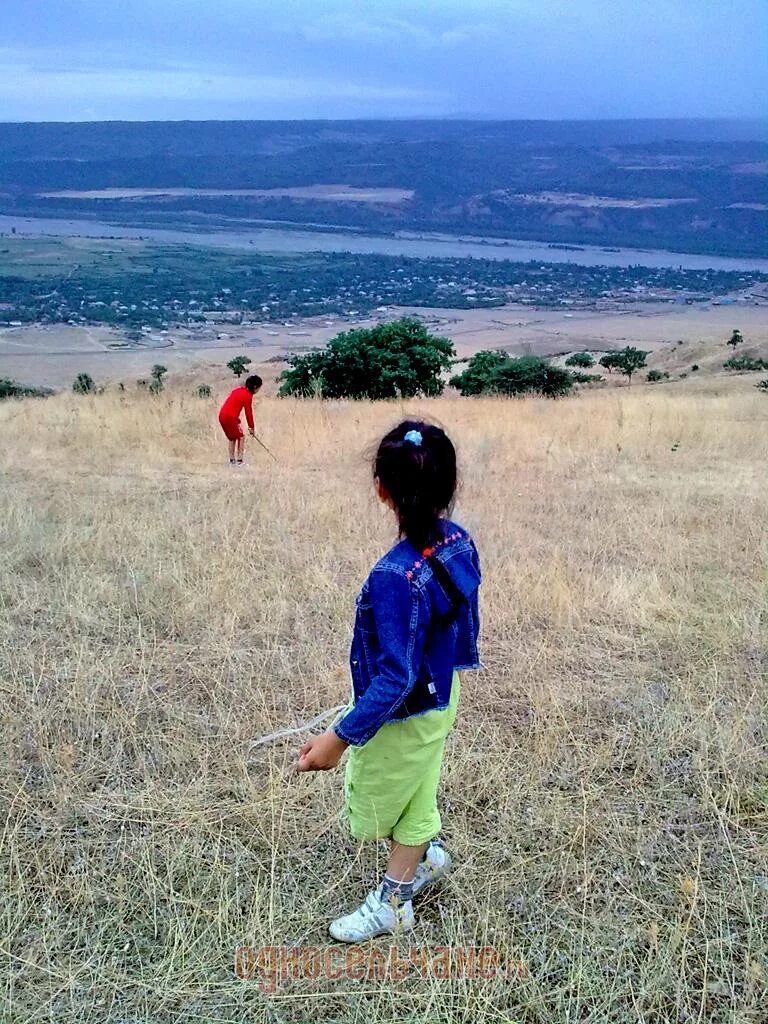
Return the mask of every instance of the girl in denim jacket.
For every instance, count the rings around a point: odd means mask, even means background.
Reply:
[[[350,658],[354,702],[332,729],[309,740],[299,753],[300,771],[334,769],[349,746],[344,794],[352,833],[358,840],[391,839],[391,853],[382,882],[353,913],[332,921],[329,931],[336,940],[353,942],[414,927],[413,897],[450,870],[450,856],[435,839],[441,824],[436,798],[446,736],[454,723],[460,692],[459,669],[478,669],[478,589],[481,578],[477,549],[465,529],[445,517],[452,507],[457,481],[455,447],[441,428],[419,421],[404,421],[381,440],[372,471],[378,496],[396,515],[401,540],[374,566],[359,595]]]

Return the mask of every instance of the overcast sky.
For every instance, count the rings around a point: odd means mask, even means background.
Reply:
[[[397,117],[459,115],[519,118],[716,117],[765,116],[768,85],[768,0],[366,0],[0,0],[0,120]]]

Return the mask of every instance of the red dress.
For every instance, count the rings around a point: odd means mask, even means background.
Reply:
[[[243,432],[240,421],[240,413],[244,410],[247,423],[250,429],[254,430],[254,423],[252,407],[253,395],[245,386],[239,386],[231,392],[221,407],[219,414],[219,422],[228,440],[235,441],[243,437]]]

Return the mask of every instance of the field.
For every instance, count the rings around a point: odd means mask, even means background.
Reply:
[[[233,356],[246,352],[257,363],[274,364],[292,352],[324,344],[342,330],[414,314],[454,341],[459,359],[486,347],[553,355],[587,347],[599,352],[633,343],[654,351],[680,343],[692,343],[681,355],[696,357],[696,347],[723,344],[737,326],[751,345],[768,341],[768,276],[759,272],[634,266],[630,267],[508,260],[449,258],[418,259],[338,252],[275,253],[113,239],[31,239],[11,236],[0,239],[0,375],[33,386],[68,388],[79,373],[90,373],[99,385],[142,378],[158,361],[174,372],[198,372],[208,384]]]
[[[445,399],[406,405],[259,401],[257,427],[279,462],[254,449],[243,473],[225,470],[213,403],[191,399],[172,386],[161,400],[133,394],[2,403],[0,407],[0,585],[2,670],[0,895],[1,1018],[21,1022],[151,1022],[460,1021],[763,1024],[768,993],[768,781],[766,777],[768,624],[765,446],[768,400],[745,379],[725,392],[717,380],[597,392],[561,402]],[[465,674],[459,724],[450,742],[443,782],[444,838],[457,862],[451,878],[420,902],[416,933],[395,943],[406,961],[411,946],[437,957],[440,946],[493,947],[510,976],[442,979],[413,970],[401,981],[353,977],[237,980],[233,968],[236,947],[285,947],[329,949],[326,921],[356,903],[382,867],[382,849],[357,849],[339,820],[342,773],[297,777],[292,768],[301,736],[253,745],[263,735],[296,727],[348,698],[346,659],[355,594],[370,564],[392,542],[393,525],[373,496],[363,449],[408,409],[439,418],[459,445],[463,481],[456,516],[474,532],[483,560],[483,673]]]
[[[656,307],[603,312],[585,310],[566,316],[560,312],[517,307],[484,310],[393,308],[385,314],[357,318],[352,324],[333,316],[330,321],[320,317],[258,326],[223,324],[205,329],[173,328],[150,344],[127,345],[124,333],[107,327],[77,327],[64,324],[0,329],[0,376],[57,388],[68,388],[78,373],[89,372],[99,385],[122,380],[129,386],[158,362],[193,381],[225,387],[233,380],[225,366],[231,357],[246,353],[266,380],[284,367],[269,361],[294,350],[324,345],[340,331],[403,315],[424,317],[431,332],[451,338],[459,358],[467,358],[481,349],[504,348],[513,353],[532,353],[545,356],[585,349],[598,353],[632,344],[650,352],[648,367],[683,372],[698,363],[704,372],[723,374],[722,363],[732,354],[725,344],[735,326],[741,326],[750,354],[768,358],[768,305],[749,307]]]
[[[183,188],[149,189],[134,188],[120,189],[101,189],[86,191],[68,191],[43,193],[41,198],[106,199],[134,199],[149,198],[161,200],[165,197],[182,196],[196,196],[221,197],[234,196],[283,197],[302,199],[315,199],[337,202],[396,203],[413,198],[413,190],[392,188],[372,188],[362,189],[343,184],[331,185],[319,185],[265,189],[197,189]]]

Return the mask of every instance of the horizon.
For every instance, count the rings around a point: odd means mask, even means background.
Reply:
[[[90,118],[70,120],[64,119],[0,119],[0,125],[27,125],[134,124],[239,124],[262,123],[266,124],[365,123],[421,122],[428,123],[454,122],[506,124],[596,124],[641,123],[664,124],[684,123],[717,124],[751,124],[768,128],[768,116],[751,115],[713,116],[615,117],[572,117],[562,118],[486,116],[444,114],[431,116],[393,116],[323,117],[258,117],[248,118],[238,117],[198,118],[189,117],[167,118]]]

